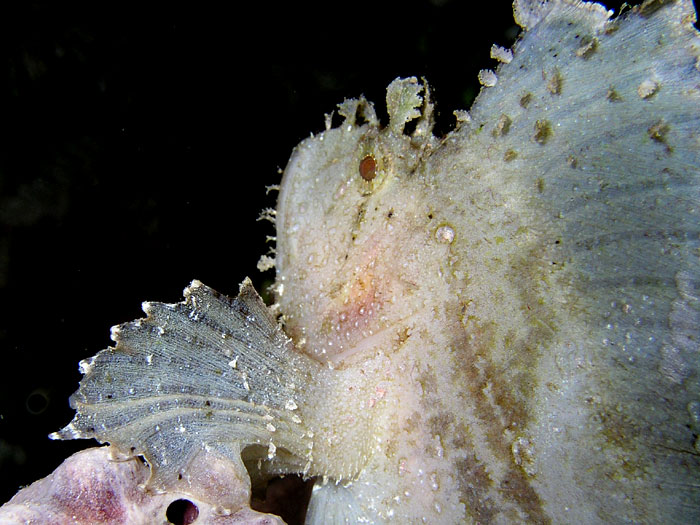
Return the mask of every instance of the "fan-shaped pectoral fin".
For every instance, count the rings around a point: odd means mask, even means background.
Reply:
[[[320,364],[296,352],[250,282],[246,279],[237,298],[230,299],[195,281],[185,290],[185,301],[177,304],[143,303],[147,318],[114,327],[111,335],[117,344],[80,363],[84,378],[70,402],[77,412],[72,423],[50,436],[55,439],[94,438],[101,442],[108,442],[120,453],[127,456],[142,455],[151,466],[151,476],[147,484],[149,489],[165,491],[176,487],[184,491],[215,494],[228,505],[249,497],[250,483],[241,458],[241,450],[248,445],[256,445],[262,460],[281,464],[289,457],[302,464],[310,459],[310,433],[305,426],[303,410],[312,376],[322,368]],[[234,491],[223,482],[227,477],[241,481]]]

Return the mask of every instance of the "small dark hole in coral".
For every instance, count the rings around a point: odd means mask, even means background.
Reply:
[[[184,499],[179,499],[172,502],[168,507],[166,511],[166,517],[169,523],[176,525],[188,525],[194,523],[199,514],[197,506],[191,501]]]
[[[251,504],[252,508],[260,512],[270,513],[279,516],[289,525],[303,525],[314,482],[313,478],[305,480],[300,476],[296,475],[289,475],[282,477],[277,477],[270,480],[264,489],[264,493],[254,494]]]

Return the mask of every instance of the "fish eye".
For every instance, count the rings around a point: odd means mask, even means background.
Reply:
[[[376,161],[372,155],[366,155],[360,162],[359,167],[359,171],[361,176],[365,181],[369,181],[373,180],[376,176]]]

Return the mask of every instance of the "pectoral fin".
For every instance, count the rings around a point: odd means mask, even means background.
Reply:
[[[79,364],[84,375],[79,389],[71,398],[71,405],[77,412],[72,423],[50,436],[54,439],[94,438],[101,442],[108,442],[118,451],[128,456],[143,455],[152,468],[148,488],[165,491],[187,475],[188,466],[197,455],[203,453],[226,457],[243,468],[239,453],[248,445],[256,445],[264,460],[303,463],[312,450],[300,406],[304,405],[305,386],[321,365],[293,351],[292,344],[246,278],[236,299],[229,299],[195,280],[185,291],[185,301],[176,304],[144,303],[143,308],[148,317],[114,327],[112,337],[116,345]]]

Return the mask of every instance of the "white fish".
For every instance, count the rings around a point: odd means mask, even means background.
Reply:
[[[684,523],[700,521],[700,342],[700,45],[691,1],[649,1],[613,20],[603,6],[571,0],[515,1],[515,18],[525,31],[512,50],[491,51],[503,63],[478,75],[484,87],[469,113],[458,112],[458,127],[442,139],[432,135],[432,107],[427,86],[413,78],[394,80],[387,90],[388,126],[382,127],[367,100],[347,100],[338,107],[344,123],[298,145],[285,169],[276,213],[276,255],[261,262],[276,269],[276,303],[269,310],[247,280],[236,299],[229,299],[194,281],[180,304],[144,303],[147,319],[121,325],[112,332],[117,345],[80,364],[85,376],[71,402],[77,417],[54,438],[98,438],[126,456],[143,455],[151,466],[150,489],[187,492],[180,482],[203,455],[227,462],[238,477],[259,480],[291,472],[317,478],[306,523]]]

